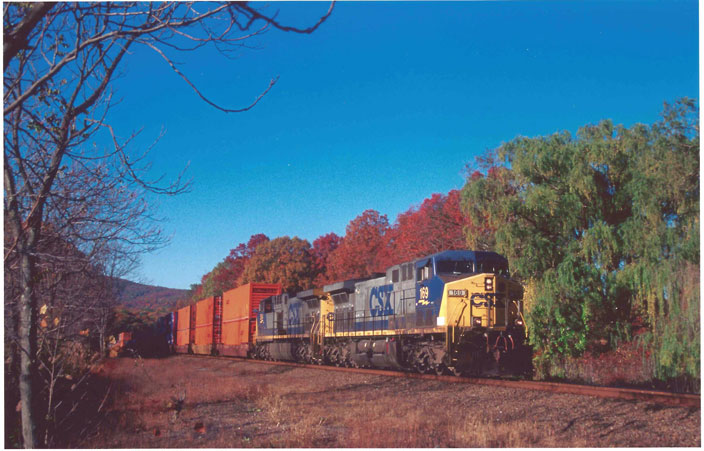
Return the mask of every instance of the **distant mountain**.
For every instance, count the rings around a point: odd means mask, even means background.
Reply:
[[[189,290],[167,288],[165,287],[142,284],[122,279],[119,279],[117,283],[118,301],[122,306],[131,310],[142,310],[156,312],[167,312],[173,310],[178,301],[186,299],[188,296]]]

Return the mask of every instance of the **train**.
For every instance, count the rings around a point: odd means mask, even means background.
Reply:
[[[146,348],[166,349],[170,353],[235,356],[267,360],[277,360],[351,367],[392,369],[436,374],[473,375],[502,372],[523,373],[530,370],[531,353],[526,334],[522,285],[510,277],[507,259],[493,251],[447,250],[389,267],[386,271],[363,278],[346,280],[295,293],[285,293],[280,284],[249,283],[181,308],[158,319],[152,334],[162,344]]]

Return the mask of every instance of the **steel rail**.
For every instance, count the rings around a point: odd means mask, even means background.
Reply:
[[[365,368],[349,368],[323,365],[308,364],[293,362],[261,360],[229,356],[216,356],[189,354],[175,354],[203,358],[213,358],[225,360],[236,360],[245,362],[304,368],[346,372],[393,377],[401,377],[425,380],[433,380],[454,383],[462,383],[519,389],[523,389],[615,399],[643,401],[653,403],[680,407],[701,408],[700,394],[685,394],[642,389],[581,385],[577,384],[516,380],[512,380],[443,375],[438,375]]]

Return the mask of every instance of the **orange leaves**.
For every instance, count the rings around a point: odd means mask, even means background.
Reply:
[[[437,193],[399,215],[395,224],[390,224],[387,216],[370,209],[357,216],[347,226],[344,238],[332,233],[320,236],[310,245],[307,241],[286,236],[270,240],[263,234],[253,235],[247,244],[243,243],[231,250],[229,255],[202,279],[202,285],[195,286],[197,298],[213,295],[248,282],[281,283],[286,291],[320,287],[327,283],[372,275],[386,270],[389,266],[441,251],[466,248],[464,230],[472,224],[460,207],[460,191],[452,190],[446,195]]]
[[[374,210],[367,210],[350,222],[346,229],[346,234],[341,243],[329,257],[328,276],[334,280],[340,280],[368,276],[375,272],[383,272],[391,263],[391,254],[388,242],[389,223],[387,217]]]
[[[452,190],[446,195],[435,193],[430,198],[426,199],[417,207],[413,207],[399,215],[393,229],[393,244],[394,264],[442,251],[466,248],[463,228],[470,224],[469,220],[461,213],[459,190]]]
[[[251,282],[270,283],[281,283],[285,292],[294,292],[310,288],[314,277],[314,268],[310,243],[297,237],[292,238],[285,236],[260,244],[249,260],[243,274],[243,283]]]

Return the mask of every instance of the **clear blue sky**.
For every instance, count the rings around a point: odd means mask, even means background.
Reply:
[[[460,3],[338,3],[330,19],[310,36],[271,31],[256,40],[257,50],[244,50],[232,61],[211,49],[177,56],[183,70],[210,97],[229,107],[245,106],[263,90],[273,76],[280,75],[279,83],[251,112],[227,115],[205,104],[154,54],[142,49],[132,55],[115,86],[122,103],[112,111],[111,123],[124,135],[144,127],[137,144],[146,145],[164,128],[167,133],[152,152],[153,172],[173,177],[190,162],[187,174],[194,181],[192,193],[158,200],[158,213],[169,220],[162,225],[173,241],[166,249],[143,257],[141,280],[168,287],[187,288],[226,256],[230,249],[257,233],[296,236],[311,240],[331,231],[343,236],[347,223],[366,209],[376,209],[394,221],[397,215],[432,194],[464,186],[464,167],[479,154],[519,135],[534,136],[578,128],[606,117],[625,125],[657,121],[663,102],[686,96],[698,98],[698,6],[695,1],[621,2]],[[284,23],[313,24],[328,8],[328,3],[270,3]]]

